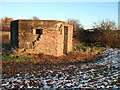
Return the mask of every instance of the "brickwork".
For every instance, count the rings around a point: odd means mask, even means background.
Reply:
[[[24,48],[27,52],[32,53],[42,53],[50,55],[59,56],[60,56],[69,52],[72,50],[72,43],[73,27],[72,25],[62,21],[52,20],[16,20],[11,23],[11,43],[13,47],[16,47],[22,49]],[[66,30],[65,28],[66,26]]]

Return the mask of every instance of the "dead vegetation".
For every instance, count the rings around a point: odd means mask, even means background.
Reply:
[[[88,62],[98,60],[102,57],[101,53],[99,53],[99,50],[95,50],[91,48],[81,47],[77,47],[75,48],[74,46],[74,51],[71,52],[66,55],[60,56],[61,57],[57,57],[50,55],[38,54],[34,54],[25,52],[25,50],[19,49],[12,51],[14,50],[11,50],[9,41],[8,37],[3,37],[2,42],[3,40],[2,51],[2,64],[3,74],[6,73],[8,74],[8,77],[11,77],[17,73],[22,72],[31,72],[33,70],[41,70],[45,67],[47,67],[49,69],[53,67],[54,66],[62,66],[70,64],[78,64],[84,62]],[[103,48],[100,50],[104,49],[106,48]]]
[[[48,69],[52,68],[52,66],[64,66],[70,64],[76,64],[93,61],[98,60],[102,57],[100,53],[96,54],[96,52],[89,54],[87,51],[83,53],[81,52],[72,52],[67,55],[65,55],[58,57],[53,56],[49,55],[39,54],[31,54],[23,52],[18,52],[10,54],[5,55],[4,53],[3,55],[3,59],[2,57],[3,65],[3,74],[6,73],[8,73],[8,76],[11,77],[15,75],[16,73],[25,72],[31,72],[33,70],[38,71],[36,70],[41,70],[45,67],[49,68]]]
[[[89,51],[87,50],[83,52],[84,51],[77,51],[79,50],[71,52],[66,55],[60,56],[61,57],[57,57],[50,55],[38,54],[34,54],[26,53],[25,51],[21,50],[21,52],[16,50],[14,50],[14,52],[9,51],[9,52],[8,54],[8,50],[4,51],[4,52],[2,56],[2,60],[3,64],[2,62],[3,69],[2,67],[3,71],[3,75],[5,73],[7,73],[9,77],[11,77],[15,75],[17,73],[24,72],[22,73],[27,72],[31,72],[33,70],[38,71],[36,70],[41,70],[45,67],[47,67],[49,69],[53,67],[54,66],[65,66],[71,64],[69,65],[74,64],[75,64],[90,62],[97,60],[100,60],[98,59],[102,58],[102,54],[97,51]],[[8,46],[10,45],[5,45]],[[10,49],[9,47],[8,49]],[[5,49],[5,46],[4,47]]]

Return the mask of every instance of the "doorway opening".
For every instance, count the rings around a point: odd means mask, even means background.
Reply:
[[[67,50],[68,44],[67,46],[68,42],[68,27],[66,26],[64,26],[64,44],[63,53],[66,54],[67,54]]]

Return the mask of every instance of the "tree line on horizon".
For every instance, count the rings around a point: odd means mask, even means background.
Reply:
[[[92,29],[89,29],[85,30],[83,26],[80,22],[79,20],[75,19],[69,19],[65,22],[67,22],[73,25],[73,42],[75,43],[76,41],[82,44],[82,45],[93,46],[102,46],[107,47],[105,46],[116,47],[120,47],[120,30],[117,30],[117,27],[115,22],[111,20],[103,20],[99,22],[95,22],[92,24],[94,24]],[[9,17],[5,17],[1,19],[2,25],[2,31],[10,31],[10,24],[14,19]],[[41,20],[38,17],[34,16],[30,19],[33,20]]]
[[[79,20],[77,20],[69,19],[68,22],[69,23],[73,24],[73,40],[76,41],[80,42],[82,45],[91,46],[95,46],[110,47],[116,47],[120,48],[120,30],[118,30],[115,22],[111,20],[103,20],[97,23],[96,22],[92,23],[94,24],[92,29],[89,29],[85,30],[83,26],[79,23]]]
[[[14,22],[14,19],[9,17],[3,17],[5,18],[1,18],[1,24],[2,28],[1,26],[2,29],[0,30],[5,31],[7,32],[10,31],[10,24],[13,20]],[[31,18],[29,19],[33,20],[40,20],[38,17],[34,16]]]

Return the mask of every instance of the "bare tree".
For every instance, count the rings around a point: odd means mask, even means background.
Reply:
[[[67,22],[73,25],[73,38],[76,42],[76,40],[79,41],[80,39],[81,30],[83,30],[84,29],[82,25],[83,24],[80,24],[79,20],[75,19],[68,19]]]
[[[5,26],[10,27],[10,23],[15,19],[9,17],[5,17],[1,19],[2,26]]]
[[[82,24],[80,24],[79,20],[75,19],[68,19],[67,22],[74,25],[73,26],[73,27],[75,31],[81,28],[83,28]]]
[[[93,37],[97,39],[96,40],[102,43],[102,45],[106,46],[105,45],[113,46],[113,42],[116,40],[118,39],[116,38],[120,38],[116,35],[118,35],[117,32],[117,27],[115,22],[110,20],[104,20],[98,23],[94,23],[94,26],[93,27],[96,33],[95,32],[95,37]]]
[[[34,16],[33,15],[32,20],[40,20],[38,17]]]
[[[3,18],[2,18],[1,22],[4,24],[10,24],[10,22],[14,20],[13,18],[5,17]]]
[[[94,27],[94,29],[103,30],[116,30],[117,29],[116,24],[114,21],[108,20],[104,20],[98,23],[94,23],[93,29]]]

